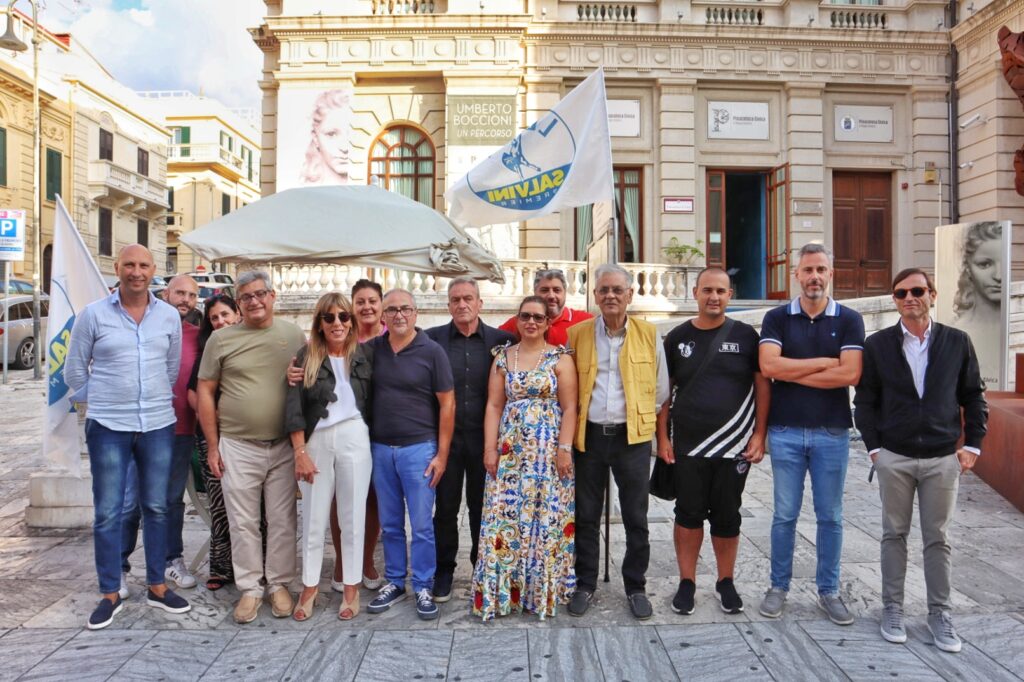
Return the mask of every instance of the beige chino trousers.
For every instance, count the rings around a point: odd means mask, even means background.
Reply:
[[[894,603],[903,605],[907,562],[907,538],[912,520],[915,490],[917,495],[923,546],[924,573],[929,613],[950,610],[951,572],[951,550],[948,540],[948,529],[953,517],[959,482],[960,464],[955,454],[926,459],[906,457],[882,448],[879,452],[876,463],[883,517],[883,537],[881,543],[882,604]]]
[[[313,587],[319,584],[322,571],[325,535],[329,522],[331,501],[337,499],[337,513],[340,531],[344,584],[357,586],[362,580],[366,501],[372,473],[372,460],[368,428],[360,416],[313,431],[308,446],[309,454],[317,470],[312,483],[301,481],[299,485],[302,495],[302,578],[304,587]]]
[[[222,489],[229,523],[235,584],[241,594],[261,598],[265,595],[259,579],[265,575],[269,593],[285,587],[297,576],[296,540],[297,509],[294,454],[287,438],[271,444],[222,436],[219,447],[224,466]],[[261,495],[265,502],[267,525],[266,561],[264,565],[260,527]]]

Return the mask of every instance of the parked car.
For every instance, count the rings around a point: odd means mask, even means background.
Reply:
[[[210,283],[208,284],[200,284],[198,296],[197,309],[202,310],[204,307],[206,299],[217,294],[226,294],[235,299],[235,289],[233,284],[223,283]]]
[[[234,278],[226,273],[202,271],[204,272],[196,272],[186,273],[191,277],[201,286],[208,284],[234,284]]]
[[[32,297],[23,295],[9,296],[2,300],[3,309],[0,313],[0,344],[3,344],[3,334],[6,317],[10,313],[8,345],[8,365],[16,369],[27,369],[33,366],[37,345],[33,336]],[[43,294],[40,298],[41,314],[41,329],[44,339],[47,326],[49,297]]]
[[[7,290],[7,295],[32,295],[33,291],[33,286],[31,282],[18,279],[10,279]]]

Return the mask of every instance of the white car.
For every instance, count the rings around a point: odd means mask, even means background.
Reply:
[[[195,280],[201,287],[216,284],[234,284],[234,279],[226,273],[216,272],[192,272],[187,274]]]

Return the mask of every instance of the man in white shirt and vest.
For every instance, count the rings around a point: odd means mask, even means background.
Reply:
[[[617,483],[622,520],[626,535],[626,550],[621,569],[630,610],[638,620],[650,618],[653,609],[645,593],[645,578],[650,552],[647,521],[652,440],[655,435],[658,409],[669,399],[669,380],[663,345],[654,325],[626,315],[633,295],[631,274],[616,264],[603,264],[595,270],[594,294],[602,315],[568,328],[569,345],[574,349],[579,380],[579,419],[575,437],[577,588],[567,610],[576,617],[586,613],[593,598],[598,578],[599,526],[608,469]]]

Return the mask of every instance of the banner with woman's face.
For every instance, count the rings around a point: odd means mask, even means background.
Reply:
[[[1007,221],[985,221],[936,227],[935,276],[937,291],[935,318],[938,322],[961,329],[970,335],[978,356],[982,377],[990,390],[1003,390],[1007,388],[1011,222]]]
[[[303,186],[349,184],[352,159],[352,106],[353,92],[351,87],[322,90],[312,90],[281,88],[278,93],[276,191]]]

